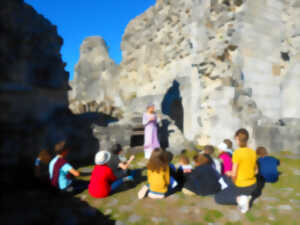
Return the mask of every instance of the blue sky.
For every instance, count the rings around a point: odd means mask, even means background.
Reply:
[[[122,36],[129,21],[144,12],[146,9],[155,4],[155,0],[26,0],[24,1],[34,7],[37,11],[37,12],[43,15],[58,27],[58,34],[64,38],[64,44],[61,51],[64,61],[67,63],[66,70],[70,72],[70,79],[73,79],[73,73],[74,67],[79,58],[79,49],[82,42],[86,37],[96,35],[102,36],[108,44],[110,56],[118,63],[120,63],[122,57],[120,47]]]

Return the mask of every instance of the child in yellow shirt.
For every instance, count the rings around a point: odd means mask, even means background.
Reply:
[[[163,150],[159,148],[158,148],[153,151],[150,159],[147,165],[147,177],[148,185],[143,186],[141,190],[139,191],[138,195],[139,199],[144,198],[148,193],[148,197],[157,199],[165,197],[168,191],[172,188],[172,184],[174,179],[170,178],[170,172],[169,161],[167,153]]]
[[[256,180],[257,167],[256,162],[257,158],[256,153],[253,149],[247,147],[247,143],[249,138],[249,132],[245,129],[239,129],[235,135],[235,139],[237,144],[240,148],[234,151],[232,159],[233,165],[232,170],[230,174],[232,178],[232,183],[228,178],[228,187],[222,191],[216,194],[215,199],[217,203],[226,205],[237,204],[242,213],[246,213],[249,208],[249,203],[251,199],[251,196],[257,187]]]

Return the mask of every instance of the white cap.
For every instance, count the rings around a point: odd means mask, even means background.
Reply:
[[[95,158],[95,164],[98,165],[102,165],[106,163],[110,160],[111,157],[111,153],[107,151],[100,151],[96,153]]]
[[[218,149],[222,150],[223,151],[227,151],[228,148],[227,145],[223,142],[218,145]]]

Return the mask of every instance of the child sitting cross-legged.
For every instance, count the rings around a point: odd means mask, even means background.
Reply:
[[[88,189],[90,195],[95,198],[102,198],[106,197],[110,194],[115,191],[126,181],[128,181],[128,176],[126,177],[121,178],[117,179],[112,170],[107,164],[109,161],[111,157],[111,153],[107,151],[100,151],[96,153],[95,158],[95,164],[96,164],[92,172],[90,183]]]
[[[135,156],[133,154],[128,161],[125,157],[121,155],[123,150],[121,145],[119,144],[115,144],[111,147],[110,151],[111,155],[110,159],[107,164],[112,170],[117,179],[127,177],[128,175],[129,180],[134,180],[135,173],[137,173],[133,170],[130,170],[129,167],[134,159],[135,159]]]
[[[173,188],[177,185],[175,179],[171,178],[170,173],[170,168],[169,164],[170,162],[168,157],[168,153],[160,148],[158,148],[153,151],[149,161],[147,165],[147,180],[148,184],[143,186],[141,190],[140,190],[138,194],[138,198],[141,199],[147,196],[154,199],[160,199],[165,197],[171,192]]]
[[[56,154],[56,156],[50,161],[49,166],[49,174],[51,185],[57,189],[71,193],[79,192],[85,189],[87,185],[87,182],[81,180],[75,179],[72,178],[74,177],[78,177],[80,176],[80,172],[72,167],[65,159],[68,154],[70,149],[70,145],[69,143],[67,144],[65,140],[63,140],[58,143],[55,146],[54,150]]]
[[[194,195],[195,194],[203,196],[210,195],[217,193],[220,189],[219,176],[209,163],[209,159],[202,154],[199,154],[194,157],[195,165],[196,166],[192,171],[190,175],[188,176],[186,181],[182,190],[184,194],[190,195]]]
[[[257,187],[256,172],[257,172],[256,159],[256,152],[252,149],[247,146],[249,135],[248,131],[242,128],[237,131],[235,135],[235,139],[240,149],[235,150],[233,154],[232,161],[233,162],[232,171],[230,175],[233,182],[228,183],[228,187],[215,195],[215,199],[217,203],[227,205],[235,205],[237,204],[242,213],[246,213],[248,211],[251,198]],[[230,181],[230,179],[227,180]]]

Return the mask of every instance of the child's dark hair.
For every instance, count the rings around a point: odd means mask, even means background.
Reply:
[[[204,152],[207,154],[212,155],[214,152],[214,147],[211,145],[208,145],[204,146]]]
[[[66,140],[62,140],[64,141],[61,141],[56,144],[55,144],[54,148],[54,152],[57,154],[61,154],[69,150],[69,147],[67,145]]]
[[[110,152],[113,154],[117,154],[116,155],[120,153],[122,150],[122,146],[121,145],[117,143],[118,144],[114,144],[111,148]]]
[[[185,155],[183,154],[181,154],[179,158],[179,162],[183,162],[184,165],[188,165],[190,162],[189,158]]]
[[[44,149],[40,151],[38,155],[38,157],[40,160],[42,162],[46,164],[48,164],[51,160],[51,156],[47,150],[45,149]]]
[[[206,157],[202,154],[198,154],[193,157],[193,158],[195,162],[197,165],[198,166],[199,166],[209,163],[209,161],[207,157]]]
[[[165,153],[169,163],[173,160],[174,156],[171,152],[167,151],[165,151]]]
[[[256,154],[261,157],[267,156],[268,154],[268,153],[265,147],[261,146],[259,146],[256,150]]]
[[[169,164],[168,157],[166,152],[160,148],[156,148],[152,153],[152,154],[147,165],[147,169],[152,170],[150,171],[160,172],[161,170],[165,170],[164,171],[168,168]]]
[[[181,152],[181,154],[186,154],[187,150],[186,149],[182,149]]]
[[[225,139],[223,142],[226,144],[228,149],[232,149],[233,144],[231,140],[229,139]]]
[[[249,134],[247,130],[243,128],[239,129],[235,134],[235,136],[239,141],[240,147],[246,147],[247,145],[247,143],[249,138]]]

